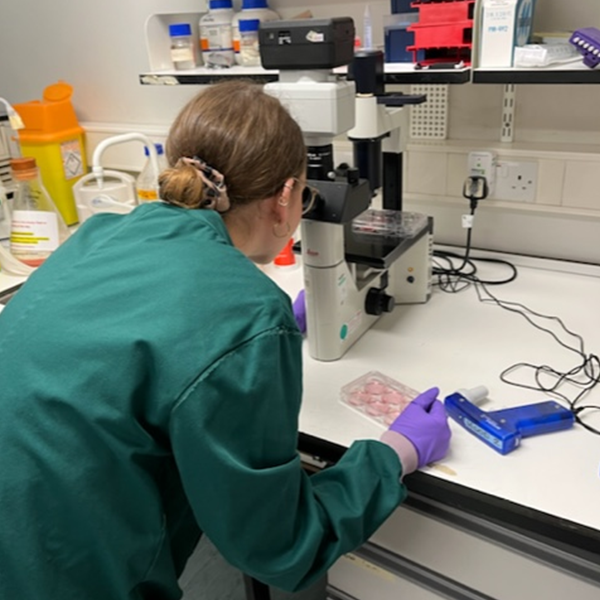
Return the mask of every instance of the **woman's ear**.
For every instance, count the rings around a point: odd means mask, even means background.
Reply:
[[[288,178],[284,184],[280,193],[278,197],[278,204],[281,206],[287,207],[291,199],[291,195],[295,182],[293,178]]]

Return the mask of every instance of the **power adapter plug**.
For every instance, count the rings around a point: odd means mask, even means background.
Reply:
[[[484,177],[487,182],[488,194],[492,195],[494,191],[496,178],[497,156],[495,152],[489,151],[471,151],[468,156],[468,175],[471,177]]]

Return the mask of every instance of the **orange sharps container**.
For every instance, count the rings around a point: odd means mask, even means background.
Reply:
[[[39,167],[41,178],[54,203],[61,213],[66,224],[71,225],[79,222],[73,194],[72,187],[88,170],[84,145],[84,129],[80,126],[71,102],[72,88],[69,84],[60,81],[44,89],[43,99],[13,105],[23,121],[26,128],[19,130],[19,140],[23,156],[34,157]]]

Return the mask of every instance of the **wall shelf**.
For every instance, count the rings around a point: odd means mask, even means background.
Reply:
[[[407,84],[462,84],[466,83],[485,84],[600,84],[600,68],[590,69],[580,61],[540,68],[502,68],[468,67],[443,69],[417,69],[414,63],[385,63],[385,84]],[[150,70],[139,75],[139,80],[142,85],[209,85],[229,77],[240,77],[249,78],[261,83],[278,81],[278,70],[265,70],[261,67],[242,67],[237,65],[229,69],[211,69],[201,66],[187,71],[177,71],[172,68],[170,49],[169,25],[178,22],[187,22],[192,26],[192,39],[198,39],[198,21],[203,12],[154,13],[148,17],[145,26],[145,36]],[[340,67],[334,71],[341,74],[346,74],[346,67]]]
[[[472,82],[476,84],[589,84],[600,84],[600,68],[590,69],[582,63],[572,63],[567,65],[556,65],[544,68],[512,68],[508,69],[500,68],[474,68],[472,72]]]
[[[462,84],[466,83],[485,84],[600,84],[600,68],[590,69],[582,65],[561,66],[536,69],[473,68],[467,67],[459,69],[415,69],[413,63],[385,63],[385,84]],[[139,77],[140,83],[144,85],[187,85],[194,84],[207,85],[231,77],[244,77],[266,83],[278,80],[278,70],[265,70],[260,67],[247,67],[235,66],[231,68],[218,70],[201,67],[184,71],[165,69],[142,73]],[[346,74],[346,67],[335,69],[338,74]]]
[[[213,69],[202,67],[184,71],[178,71],[171,69],[163,69],[140,74],[139,79],[142,85],[183,85],[198,84],[203,85],[212,84],[230,77],[241,77],[248,78],[265,83],[278,80],[278,70],[267,70],[260,67],[249,67],[235,66],[228,69]],[[471,77],[471,70],[468,66],[460,69],[429,69],[417,70],[412,63],[386,63],[385,68],[385,84],[460,84],[469,82]],[[333,70],[340,75],[345,75],[347,71],[346,66]]]
[[[414,63],[385,63],[385,84],[461,84],[468,83],[471,78],[471,67],[443,69],[416,69]]]
[[[215,83],[232,77],[237,78],[248,78],[265,83],[278,80],[278,71],[274,70],[267,70],[260,67],[250,67],[236,66],[226,69],[215,69],[200,66],[194,69],[177,71],[172,69],[161,70],[144,73],[139,76],[141,85],[190,85],[194,84],[207,85]]]
[[[228,69],[213,69],[202,66],[183,71],[173,69],[170,53],[169,25],[175,23],[190,23],[192,30],[192,38],[198,40],[198,22],[202,12],[152,13],[145,22],[146,47],[148,56],[149,70],[139,75],[139,80],[142,85],[209,85],[230,77],[238,77],[249,78],[261,83],[277,81],[279,77],[278,70],[267,70],[260,67],[244,67],[236,65]],[[441,69],[416,69],[414,63],[386,63],[384,67],[385,84],[464,84],[471,80],[471,67]],[[344,66],[334,70],[341,75],[345,75],[348,68]]]

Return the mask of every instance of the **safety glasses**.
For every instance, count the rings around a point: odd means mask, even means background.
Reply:
[[[302,192],[302,215],[309,213],[314,207],[316,200],[319,195],[319,190],[305,183]],[[299,179],[295,178],[294,179],[297,183],[302,185],[302,183]]]
[[[306,184],[302,192],[302,215],[309,213],[314,207],[316,200],[319,195],[319,191],[315,188]]]

